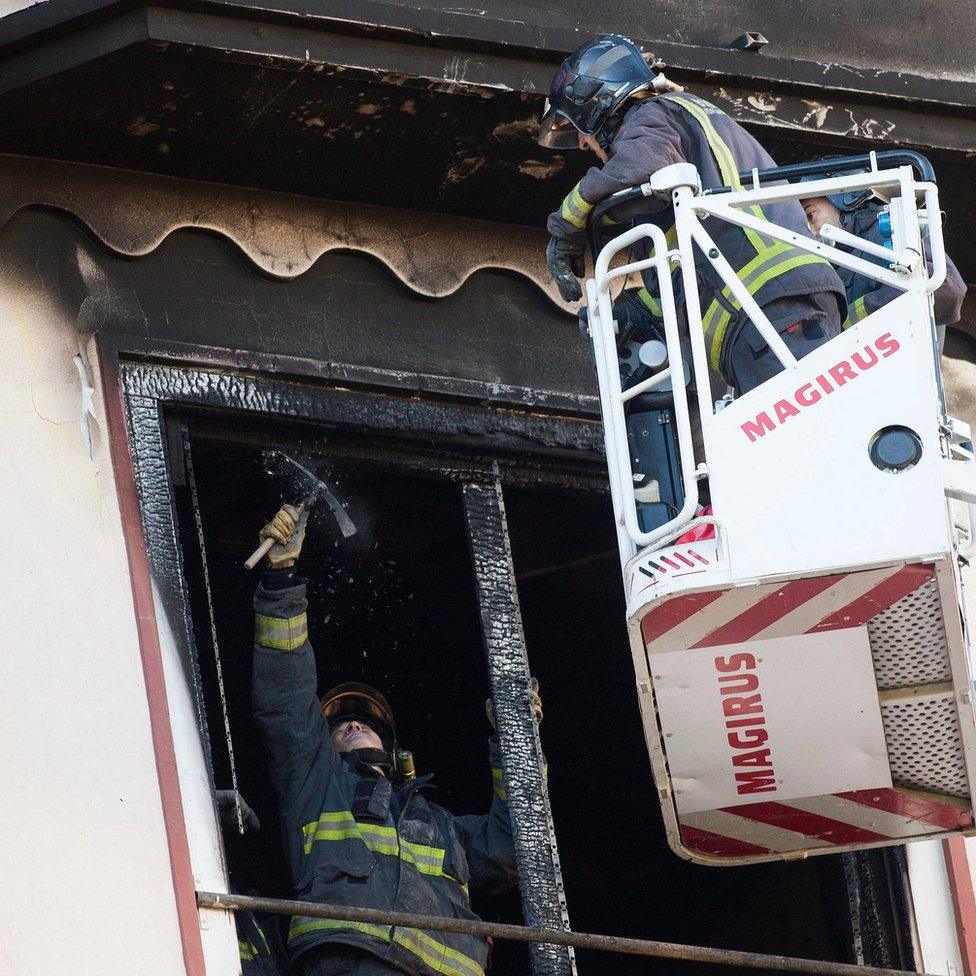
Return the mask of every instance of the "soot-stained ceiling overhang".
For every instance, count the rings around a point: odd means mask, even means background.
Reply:
[[[585,159],[543,152],[533,142],[542,96],[555,64],[593,28],[589,0],[526,8],[509,2],[457,9],[431,2],[391,3],[371,0],[199,0],[50,0],[0,20],[0,151],[45,156],[327,197],[462,214],[515,223],[539,224],[586,167]],[[951,71],[920,63],[914,70],[857,67],[793,57],[783,25],[765,26],[770,13],[758,1],[738,5],[742,28],[765,28],[772,36],[770,54],[736,51],[728,45],[734,25],[717,0],[704,0],[712,35],[681,21],[680,5],[669,4],[670,32],[656,7],[644,16],[626,0],[603,27],[630,31],[665,64],[670,75],[723,106],[765,138],[818,143],[808,154],[820,155],[834,146],[914,145],[947,159],[976,150],[976,94]],[[865,53],[852,42],[831,55],[864,65]]]

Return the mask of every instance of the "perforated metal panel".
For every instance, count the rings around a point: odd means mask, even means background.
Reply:
[[[874,617],[867,625],[879,690],[884,690],[947,681],[951,679],[950,663],[937,582],[933,579]]]
[[[958,726],[953,693],[948,691],[903,702],[882,703],[882,714],[892,776],[895,785],[962,797],[969,796],[961,738]]]
[[[938,584],[933,578],[871,619],[867,625],[878,686],[881,691],[906,690],[896,701],[882,701],[882,717],[894,785],[960,797],[969,796],[963,750],[952,688],[932,689],[931,685],[951,682],[951,669]]]

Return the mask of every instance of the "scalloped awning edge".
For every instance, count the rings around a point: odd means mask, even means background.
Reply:
[[[259,270],[281,279],[295,279],[309,270],[322,255],[334,249],[365,252],[383,263],[405,286],[424,297],[441,298],[455,293],[477,270],[496,269],[512,272],[532,282],[560,311],[574,315],[574,307],[562,301],[548,273],[544,256],[545,232],[516,225],[279,193],[64,161],[0,154],[0,228],[22,209],[44,207],[65,211],[79,220],[109,249],[132,258],[150,254],[171,234],[182,229],[198,229],[218,234],[235,244]]]

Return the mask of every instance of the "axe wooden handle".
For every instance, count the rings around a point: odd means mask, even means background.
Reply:
[[[267,537],[245,562],[245,566],[248,570],[252,570],[276,543],[273,537]],[[300,501],[296,507],[299,513],[301,513],[311,508],[317,500],[318,496],[316,492],[312,492]]]
[[[275,541],[272,537],[267,537],[245,562],[245,566],[248,570],[252,570],[269,551],[274,546]]]

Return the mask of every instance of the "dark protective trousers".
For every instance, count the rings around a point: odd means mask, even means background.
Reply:
[[[764,312],[793,355],[799,360],[841,332],[841,315],[835,296],[830,291],[806,296],[777,299],[763,307]],[[731,380],[737,395],[748,392],[781,371],[782,366],[749,319],[742,313],[742,320],[725,344],[723,373]]]
[[[301,955],[295,962],[296,976],[404,976],[403,971],[381,960],[370,952],[352,946],[337,943],[329,945],[320,945]]]

